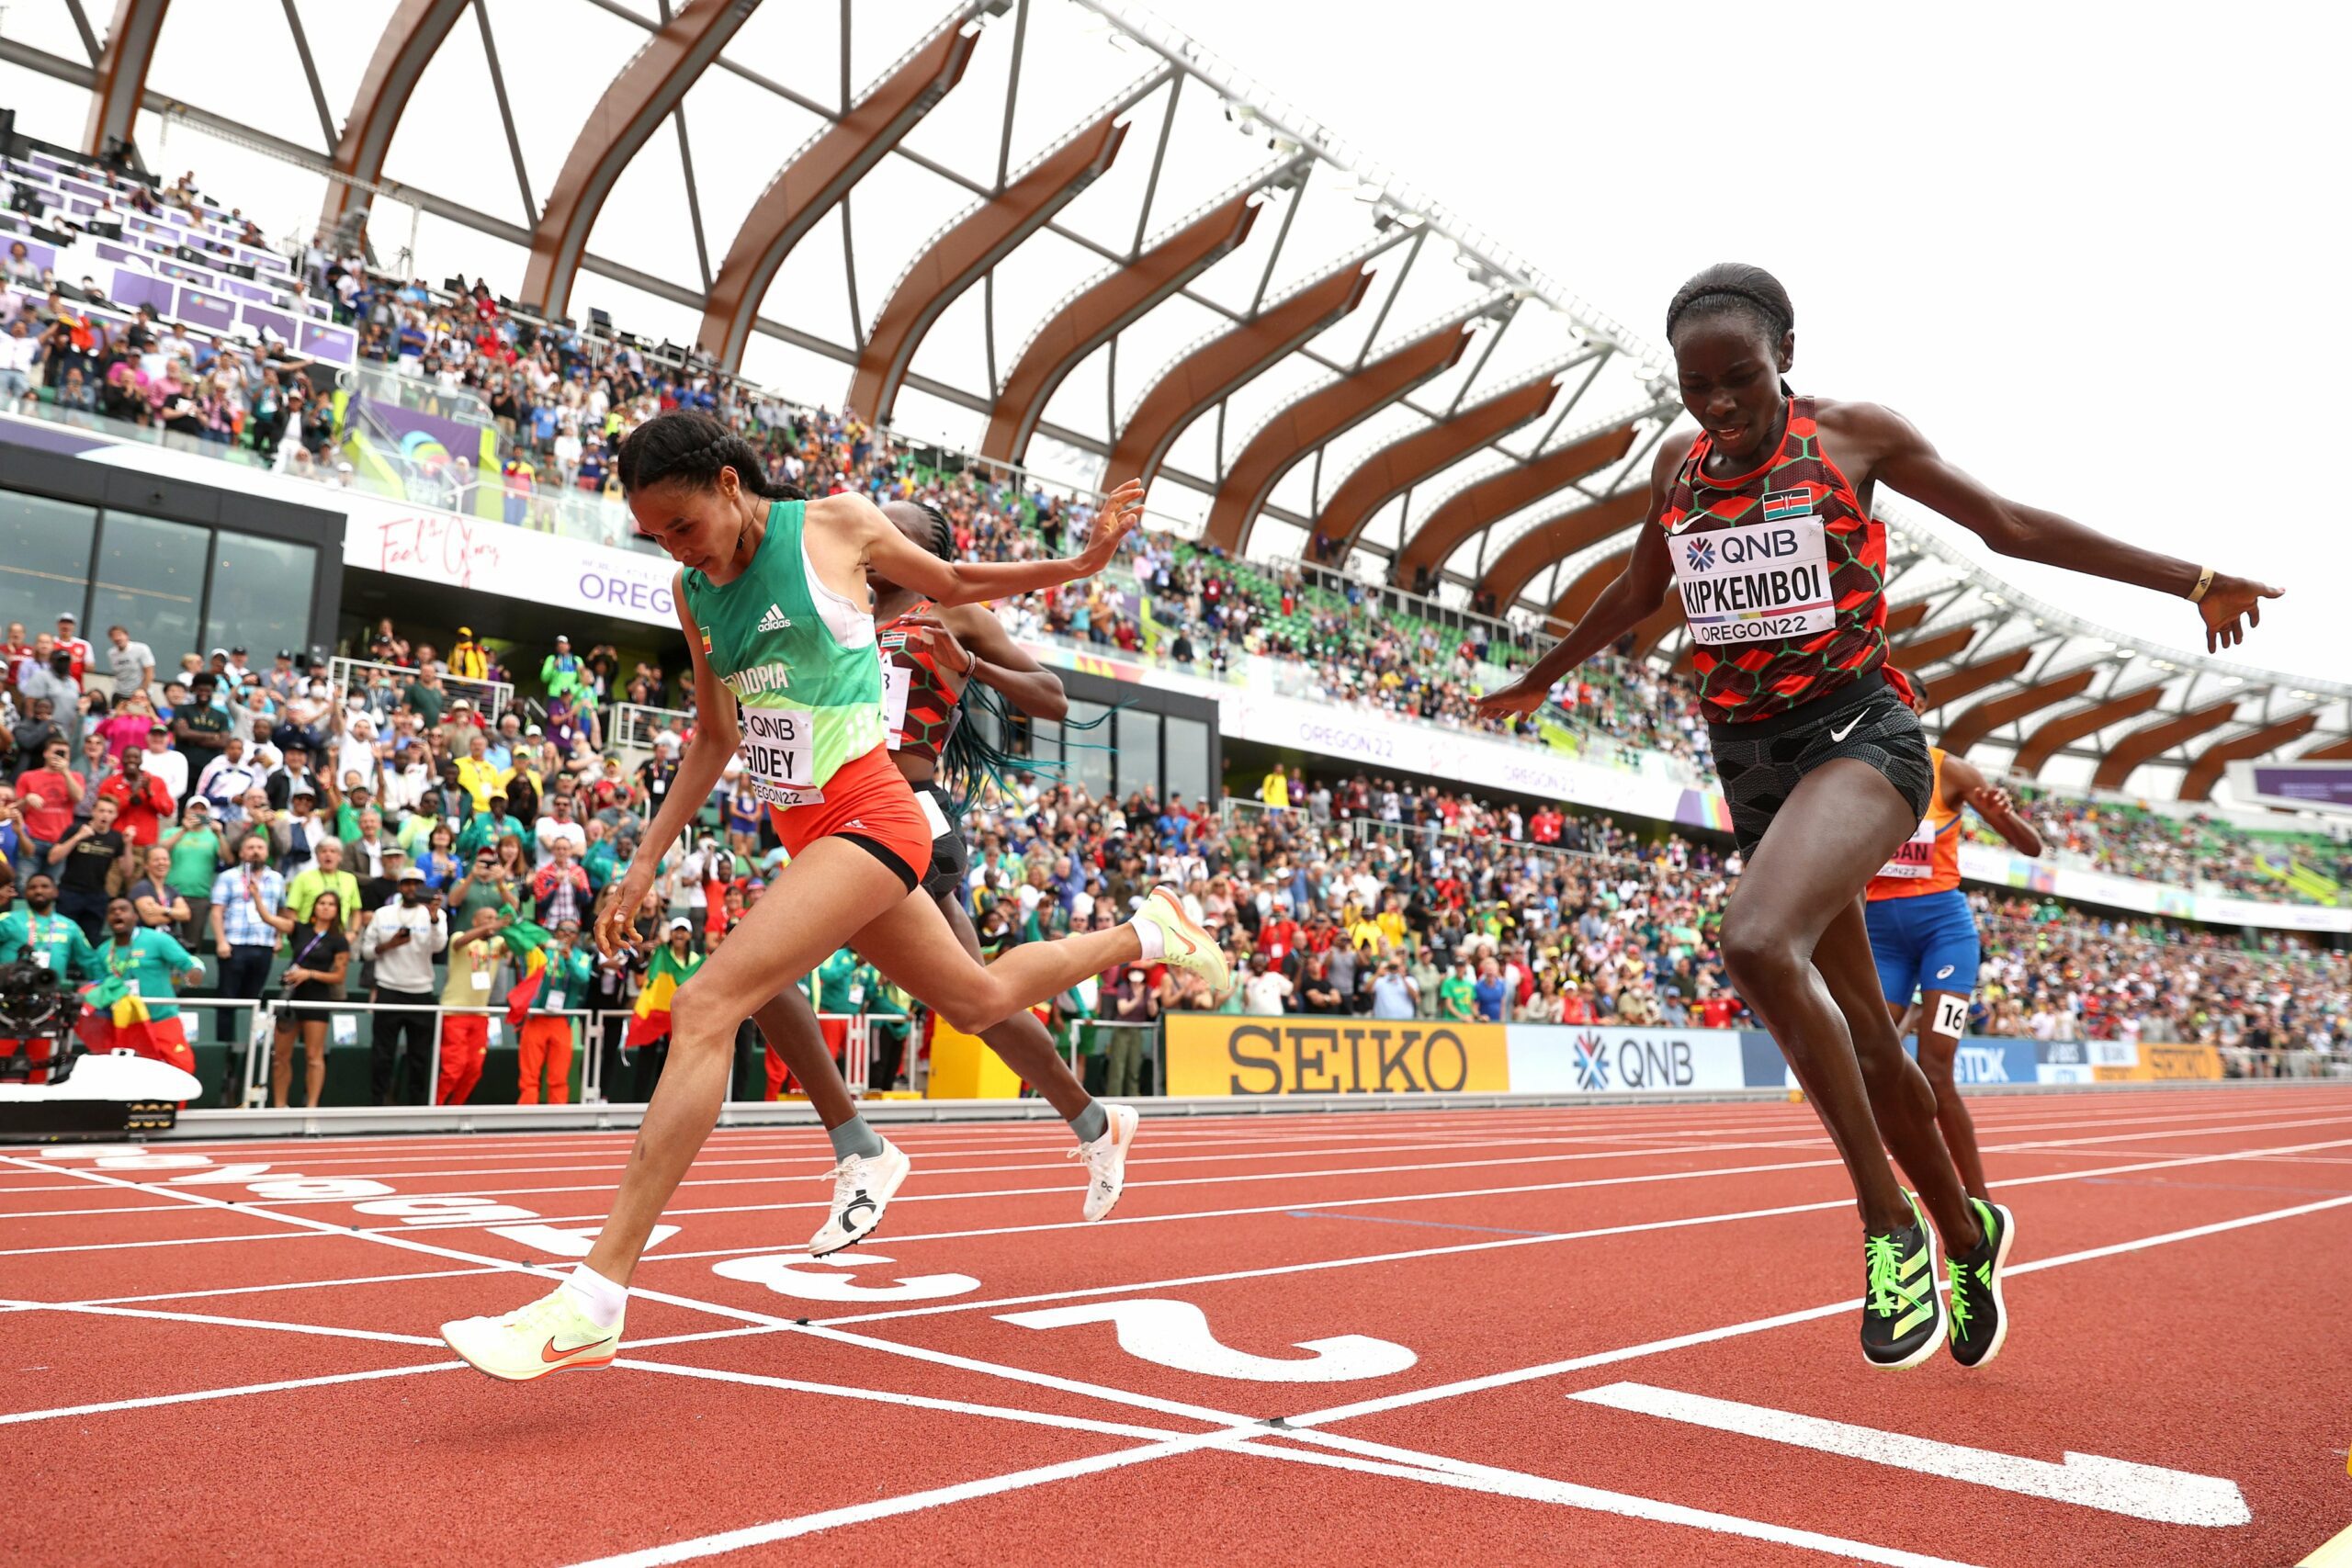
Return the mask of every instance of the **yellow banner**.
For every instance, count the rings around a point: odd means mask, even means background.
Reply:
[[[2139,1047],[2139,1064],[2132,1067],[2100,1066],[2094,1069],[2096,1082],[2132,1082],[2189,1080],[2203,1081],[2219,1080],[2224,1076],[2218,1048],[2208,1044],[2165,1044],[2143,1043]]]
[[[1294,1094],[1366,1094],[1463,1091],[1499,1092],[1509,1089],[1507,1034],[1502,1025],[1317,1017],[1259,1018],[1208,1014],[1170,1014],[1165,1021],[1165,1093],[1174,1096],[1262,1096]]]

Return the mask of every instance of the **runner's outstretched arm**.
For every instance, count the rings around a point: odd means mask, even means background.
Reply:
[[[1948,794],[1971,806],[2019,853],[2036,859],[2042,853],[2043,843],[2036,830],[2018,815],[2007,791],[1991,784],[1974,765],[1946,752],[1943,775]]]
[[[1140,480],[1129,480],[1105,497],[1085,550],[1076,557],[1012,562],[948,561],[913,543],[875,503],[859,494],[842,493],[808,503],[808,518],[826,527],[843,529],[859,548],[858,570],[925,595],[942,605],[956,605],[1051,587],[1096,574],[1109,565],[1120,543],[1142,520],[1144,490]]]
[[[1999,554],[2120,581],[2187,599],[2207,585],[2198,603],[2209,653],[2241,643],[2248,628],[2259,625],[2261,599],[2281,597],[2284,590],[2125,543],[2052,512],[2007,500],[1949,461],[1903,416],[1876,405],[1853,404],[1843,411],[1847,430],[1872,451],[1871,473],[1902,493],[1966,526]]]
[[[1650,504],[1626,567],[1600,593],[1584,617],[1516,680],[1477,699],[1478,713],[1487,717],[1532,713],[1540,707],[1557,681],[1627,633],[1658,607],[1671,585],[1672,565],[1665,532],[1657,525],[1670,484],[1688,447],[1663,442],[1653,462]]]

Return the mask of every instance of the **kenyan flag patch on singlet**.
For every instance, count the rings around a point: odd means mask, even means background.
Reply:
[[[1761,499],[1762,518],[1767,522],[1789,520],[1813,512],[1815,504],[1813,493],[1808,488],[1798,488],[1769,491]]]

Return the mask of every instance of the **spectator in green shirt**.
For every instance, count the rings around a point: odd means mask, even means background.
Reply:
[[[1440,1017],[1453,1021],[1476,1021],[1476,985],[1469,964],[1458,964],[1440,987]]]
[[[60,975],[67,982],[97,980],[101,972],[96,952],[74,920],[55,912],[56,883],[49,874],[36,871],[27,877],[23,888],[23,907],[0,916],[0,964],[13,964],[28,953],[36,963]]]
[[[109,902],[107,912],[107,942],[97,949],[98,962],[108,975],[122,981],[144,1004],[150,1019],[158,1021],[178,1017],[173,981],[176,977],[194,985],[204,979],[203,966],[174,938],[161,929],[141,927],[135,907],[129,897],[118,897]]]
[[[342,847],[338,840],[331,837],[319,839],[315,847],[315,865],[293,878],[287,891],[287,907],[298,923],[309,920],[311,905],[322,892],[336,893],[346,936],[356,931],[363,913],[357,882],[351,873],[341,869]]]
[[[555,638],[555,650],[543,660],[541,677],[550,698],[562,697],[579,690],[584,682],[585,671],[582,662],[572,653],[568,637],[560,636]]]
[[[403,702],[419,716],[427,730],[438,728],[447,703],[447,694],[436,669],[426,667],[403,691]]]

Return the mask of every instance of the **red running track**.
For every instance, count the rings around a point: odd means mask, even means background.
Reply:
[[[2338,1319],[2352,1288],[2352,1085],[1995,1097],[1973,1105],[1997,1191],[2018,1215],[2007,1347],[1990,1369],[1876,1372],[1859,1357],[1856,1224],[1844,1178],[1809,1111],[1780,1103],[1147,1120],[1117,1214],[1085,1227],[1065,1134],[1048,1123],[894,1129],[916,1167],[876,1245],[817,1264],[797,1250],[820,1220],[828,1154],[811,1129],[741,1129],[714,1135],[639,1275],[620,1364],[521,1386],[493,1384],[447,1357],[434,1325],[526,1301],[605,1212],[628,1135],[569,1134],[245,1142],[0,1153],[0,1312],[11,1331],[0,1417],[20,1458],[2,1555],[74,1562],[1049,1562],[1877,1563],[2274,1565],[2296,1562],[2352,1522],[2352,1386]]]

